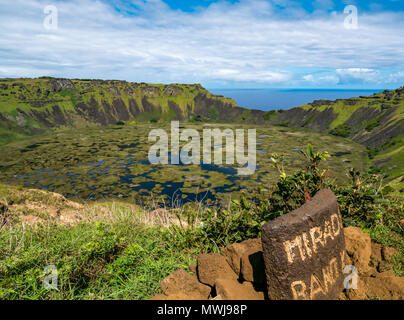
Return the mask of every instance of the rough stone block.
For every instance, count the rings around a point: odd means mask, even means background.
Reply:
[[[204,284],[206,284],[213,287],[217,279],[221,278],[226,279],[237,279],[238,277],[234,272],[227,262],[225,257],[218,254],[212,253],[207,254],[200,254],[198,257],[198,265],[197,269],[199,281]]]
[[[282,216],[264,225],[262,229],[262,243],[268,289],[268,295],[270,299],[305,299],[309,300],[320,299],[338,299],[344,287],[344,275],[343,270],[346,264],[345,242],[342,221],[335,195],[329,190],[321,190],[308,202],[300,208]]]
[[[211,288],[199,282],[196,276],[191,275],[184,270],[180,269],[172,273],[164,279],[161,283],[161,288],[164,293],[168,296],[176,295],[180,294],[185,296],[189,299],[193,299],[202,300],[207,299],[211,291]]]

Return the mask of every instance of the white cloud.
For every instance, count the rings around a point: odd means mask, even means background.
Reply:
[[[234,81],[247,82],[252,81],[256,82],[271,83],[275,84],[276,83],[281,83],[289,80],[293,77],[290,73],[284,72],[261,71],[257,71],[253,73],[247,73],[242,70],[228,69],[222,69],[211,73],[210,76],[213,79]]]
[[[308,74],[308,75],[303,76],[303,79],[310,82],[314,82],[314,78],[312,74]]]
[[[337,71],[328,71],[327,73],[321,72],[315,75],[311,74],[310,74],[303,76],[303,79],[308,82],[312,84],[319,85],[319,86],[324,85],[326,86],[335,85],[339,82],[339,77],[334,74]]]
[[[73,0],[66,2],[54,1],[59,13],[59,29],[54,31],[45,30],[42,24],[44,17],[43,8],[50,3],[44,0],[15,0],[3,5],[0,14],[0,75],[5,76],[29,76],[48,75],[91,78],[110,78],[154,82],[189,82],[216,83],[222,81],[268,83],[281,83],[299,85],[299,81],[306,81],[298,70],[311,70],[306,74],[312,74],[317,68],[338,69],[335,74],[326,75],[332,83],[337,75],[341,83],[371,81],[382,75],[376,71],[383,68],[400,70],[404,68],[404,45],[401,32],[404,28],[403,13],[374,13],[360,16],[358,30],[346,30],[343,25],[344,13],[310,15],[301,8],[298,2],[283,0],[271,1],[275,4],[288,5],[282,15],[270,1],[258,0],[241,0],[233,5],[223,0],[191,13],[172,10],[160,0],[134,0],[131,7],[127,2],[117,2],[120,7],[134,14],[119,13],[105,2],[92,0]],[[324,7],[331,7],[331,1],[317,1]],[[321,77],[312,76],[314,80],[320,81]],[[354,66],[359,66],[356,72]]]
[[[380,83],[380,72],[377,70],[365,68],[348,68],[346,69],[337,69],[336,72],[339,78],[339,83],[342,84],[351,84],[369,82],[376,83]]]
[[[399,71],[401,72],[394,73],[389,75],[386,80],[387,83],[400,83],[402,86],[404,83],[404,71]]]

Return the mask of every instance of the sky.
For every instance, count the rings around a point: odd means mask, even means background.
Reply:
[[[113,79],[139,82],[162,83],[200,83],[207,88],[278,88],[393,89],[404,85],[404,0],[367,1],[357,0],[311,0],[303,1],[281,0],[148,0],[117,1],[97,0],[0,0],[0,77],[30,77],[49,76],[70,78]]]

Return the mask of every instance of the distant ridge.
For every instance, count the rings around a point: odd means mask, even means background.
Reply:
[[[373,172],[383,171],[386,179],[397,192],[404,193],[404,86],[394,90],[388,90],[368,96],[361,96],[356,98],[331,100],[320,100],[287,110],[270,111],[265,114],[265,118],[270,124],[292,127],[305,128],[348,138],[369,148],[369,157],[372,162]]]
[[[379,147],[391,139],[404,133],[404,87],[392,91],[388,90],[368,96],[362,96],[355,98],[331,100],[316,100],[311,103],[283,111],[270,111],[264,116],[273,124],[281,124],[293,127],[300,127],[333,134],[348,137],[355,141],[373,148]]]
[[[180,120],[227,122],[237,121],[262,122],[264,112],[256,110],[250,110],[239,107],[234,100],[213,94],[198,84],[157,84],[137,83],[114,80],[69,79],[43,77],[34,79],[27,78],[9,79],[0,79],[0,141],[6,142],[20,136],[42,133],[52,128],[63,127],[79,127],[91,125],[109,125],[124,122],[138,122]]]

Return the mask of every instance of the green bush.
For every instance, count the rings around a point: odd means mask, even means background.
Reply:
[[[212,106],[209,110],[209,115],[211,119],[216,120],[218,115],[218,114],[217,110],[213,107]]]
[[[309,144],[302,155],[306,161],[304,168],[288,175],[284,169],[284,159],[275,153],[272,157],[273,166],[279,171],[279,181],[273,186],[261,187],[250,196],[243,194],[240,199],[232,201],[228,208],[214,208],[198,210],[192,206],[184,207],[188,228],[174,225],[167,229],[140,224],[128,216],[117,219],[107,224],[90,222],[68,227],[50,224],[27,227],[20,225],[2,229],[0,233],[0,299],[147,299],[158,292],[161,280],[174,270],[186,268],[193,263],[200,252],[219,251],[219,247],[259,236],[263,224],[297,208],[311,199],[320,189],[329,188],[336,194],[344,224],[360,227],[379,243],[398,248],[401,252],[393,258],[393,269],[397,275],[403,275],[404,233],[399,223],[404,217],[404,205],[401,199],[387,197],[382,190],[380,176],[368,174],[364,175],[352,168],[347,172],[348,184],[337,185],[328,179],[327,170],[321,164],[330,156],[325,152],[315,152]],[[41,280],[45,277],[44,266],[54,264],[59,271],[58,290],[49,291],[44,288]],[[23,201],[15,198],[16,203]]]
[[[365,128],[368,132],[372,131],[372,130],[380,125],[379,121],[377,120],[373,120],[369,121],[366,125]]]
[[[312,146],[308,145],[306,151],[302,153],[307,162],[304,170],[300,170],[291,175],[286,175],[283,164],[285,160],[275,154],[271,158],[275,168],[277,168],[280,174],[280,178],[278,182],[269,194],[261,187],[253,194],[252,199],[247,199],[247,195],[242,195],[238,201],[233,200],[229,209],[223,208],[208,210],[202,221],[203,226],[199,233],[194,234],[199,242],[203,243],[207,243],[213,246],[221,246],[251,238],[260,236],[261,228],[263,224],[281,215],[298,208],[312,197],[317,191],[327,186],[326,177],[326,170],[319,168],[320,162],[328,158],[329,154],[326,152],[322,153],[313,151]]]
[[[276,116],[277,112],[276,110],[272,110],[268,111],[268,112],[264,114],[263,118],[268,121],[275,116]]]
[[[284,122],[286,123],[277,123],[273,124],[276,126],[283,127],[289,127],[289,122]]]
[[[134,266],[142,264],[145,260],[147,253],[141,246],[136,243],[131,243],[118,257],[115,261],[107,266],[108,272],[112,274],[124,275],[128,275],[131,271]]]
[[[248,199],[244,194],[239,201],[233,201],[228,209],[221,208],[213,210],[209,210],[202,221],[203,225],[199,233],[187,234],[196,237],[195,242],[208,243],[213,247],[226,245],[243,240],[260,236],[261,226],[268,221],[272,220],[281,215],[296,209],[311,199],[320,189],[327,188],[331,189],[336,195],[343,218],[344,224],[356,226],[369,230],[382,226],[394,233],[404,235],[399,223],[400,219],[404,219],[404,210],[402,200],[391,198],[386,198],[381,187],[381,178],[376,175],[366,174],[364,175],[351,168],[347,173],[349,179],[346,185],[337,185],[328,179],[327,174],[328,170],[321,168],[320,163],[330,157],[328,153],[314,152],[310,144],[308,145],[306,151],[302,153],[306,160],[305,168],[290,175],[286,175],[283,164],[284,159],[275,154],[271,158],[280,175],[279,181],[269,192],[261,187]]]
[[[329,133],[336,136],[340,136],[346,138],[348,138],[350,135],[350,129],[345,123],[338,126],[331,130],[330,131]]]
[[[3,229],[0,235],[0,299],[147,299],[157,293],[160,283],[169,273],[194,263],[200,248],[195,246],[190,248],[185,247],[167,230],[135,223],[130,217],[107,224],[89,222],[69,227],[55,225],[24,227],[18,225],[9,229]],[[58,290],[46,290],[42,282],[45,276],[44,269],[45,265],[56,265],[58,272]]]
[[[114,254],[118,250],[118,246],[117,237],[113,232],[108,231],[106,225],[102,223],[96,223],[96,229],[95,233],[96,239],[85,244],[83,248],[83,254],[91,258],[97,257],[102,258],[106,258]]]

